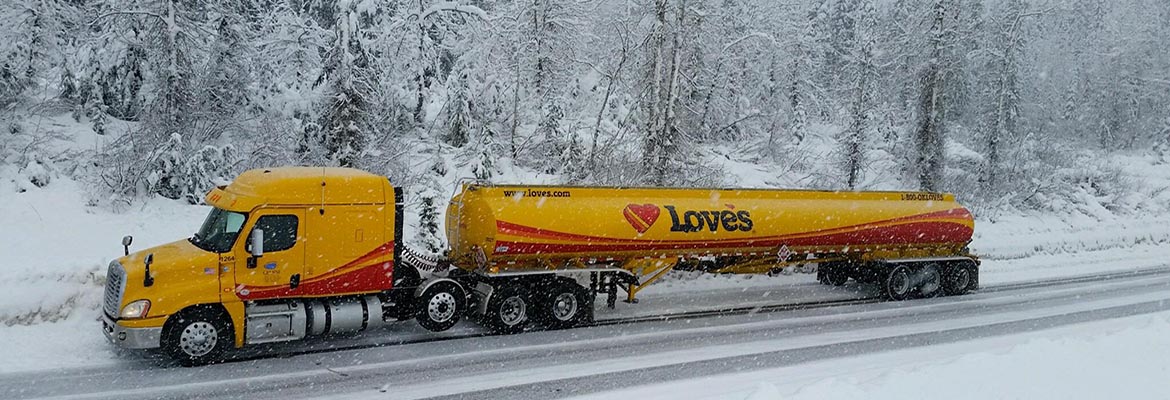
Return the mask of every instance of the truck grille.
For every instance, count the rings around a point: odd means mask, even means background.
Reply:
[[[112,318],[117,319],[122,298],[125,286],[125,272],[123,266],[116,261],[112,261],[109,265],[107,273],[106,286],[104,294],[104,310],[106,314]]]

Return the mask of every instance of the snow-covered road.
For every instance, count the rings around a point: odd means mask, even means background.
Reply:
[[[992,284],[968,296],[898,302],[882,302],[778,312],[766,312],[591,327],[559,331],[429,341],[370,348],[372,337],[295,345],[290,355],[278,358],[266,357],[194,369],[171,367],[148,360],[132,360],[113,367],[68,369],[49,373],[17,373],[0,376],[0,398],[16,399],[49,397],[68,398],[389,398],[400,399],[445,396],[468,398],[556,398],[736,372],[743,373],[823,360],[1021,333],[1067,325],[1170,310],[1170,269],[1162,267],[1145,271],[1039,283]],[[815,297],[867,296],[869,287],[837,288],[794,284],[790,290],[800,290]],[[672,299],[683,301],[692,292],[665,292],[655,297],[665,304]],[[733,290],[741,300],[746,292],[763,288]],[[463,335],[475,329],[464,328],[448,335]],[[354,347],[346,350],[328,350],[320,346]]]

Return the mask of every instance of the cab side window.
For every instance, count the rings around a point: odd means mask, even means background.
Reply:
[[[264,215],[256,223],[255,227],[264,231],[264,252],[274,252],[287,250],[292,248],[297,243],[298,219],[295,215]],[[251,233],[247,242],[250,247],[251,239]]]

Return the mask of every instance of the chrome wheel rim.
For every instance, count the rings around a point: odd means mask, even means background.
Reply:
[[[565,292],[558,295],[553,302],[552,309],[553,317],[561,321],[565,321],[574,317],[577,312],[578,306],[576,297],[574,294]]]
[[[218,340],[218,332],[214,325],[203,321],[199,321],[187,325],[180,336],[180,349],[189,356],[198,357],[208,354],[215,348]]]
[[[440,292],[430,298],[428,302],[428,318],[435,322],[447,322],[454,316],[456,307],[456,301],[453,295],[447,292]]]
[[[501,302],[500,311],[499,313],[501,322],[508,326],[514,326],[520,323],[525,319],[526,313],[526,305],[523,299],[518,296],[513,296],[505,299]]]

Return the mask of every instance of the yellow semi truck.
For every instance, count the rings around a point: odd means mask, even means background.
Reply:
[[[611,308],[621,289],[632,303],[639,291],[673,268],[701,269],[712,272],[761,273],[798,263],[817,263],[821,282],[842,285],[849,279],[877,283],[890,299],[964,293],[978,286],[978,260],[965,250],[973,230],[972,215],[948,194],[909,192],[840,192],[748,189],[690,189],[485,185],[465,182],[447,208],[446,232],[451,246],[443,260],[430,260],[404,247],[402,190],[385,177],[347,168],[289,167],[245,171],[230,184],[211,190],[204,199],[212,208],[204,223],[190,238],[130,253],[131,237],[124,238],[125,254],[109,264],[103,307],[103,330],[112,343],[125,348],[161,348],[183,364],[194,365],[219,360],[229,348],[373,329],[394,321],[414,318],[428,330],[445,331],[469,313],[496,332],[518,332],[530,326],[569,327],[591,320],[596,296],[604,293]]]

